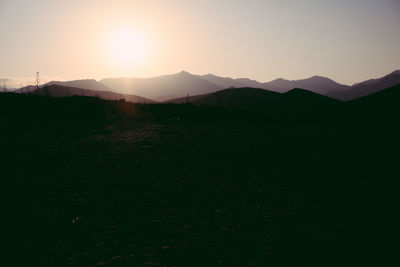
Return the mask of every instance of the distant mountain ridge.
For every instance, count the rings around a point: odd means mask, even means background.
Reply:
[[[290,81],[280,78],[263,84],[265,89],[271,88],[271,90],[276,91],[285,92],[295,88],[303,88],[316,93],[324,95],[329,92],[333,91],[342,90],[348,89],[350,86],[340,84],[328,78],[320,76],[313,76],[307,79],[295,80]]]
[[[366,81],[354,84],[353,86],[346,90],[340,90],[328,92],[326,95],[330,97],[344,101],[347,101],[363,97],[380,91],[387,88],[400,84],[400,69],[393,72],[380,78],[375,79],[371,79]]]
[[[128,92],[161,101],[177,98],[181,98],[187,95],[198,95],[212,93],[223,89],[236,87],[237,88],[246,87],[259,88],[282,93],[290,90],[294,88],[305,88],[309,90],[320,94],[324,94],[333,90],[343,90],[349,87],[349,86],[339,84],[328,78],[317,76],[312,77],[307,79],[290,81],[289,80],[279,79],[269,82],[263,83],[253,80],[245,78],[239,78],[235,79],[228,77],[222,77],[211,74],[201,75],[194,75],[182,70],[182,72],[176,74],[161,76],[150,78],[110,78],[99,81],[116,91]]]
[[[357,83],[352,86],[340,84],[328,78],[320,76],[313,76],[307,79],[295,80],[292,81],[280,78],[274,80],[266,83],[260,83],[256,81],[247,79],[234,79],[227,77],[220,77],[210,74],[201,76],[211,81],[227,88],[239,87],[246,87],[259,88],[275,92],[285,93],[295,88],[299,88],[342,101],[347,101],[365,96],[382,90],[400,84],[400,70],[397,70],[381,78],[368,80],[363,82]],[[169,100],[169,102],[180,102],[184,101],[184,98]],[[251,85],[246,85],[246,81]],[[201,95],[196,95],[193,97],[197,97]]]
[[[313,76],[309,78],[297,80],[288,80],[280,78],[267,82],[262,83],[255,80],[244,78],[235,78],[217,76],[213,74],[199,75],[194,75],[184,71],[174,74],[160,76],[148,78],[109,78],[98,81],[91,79],[60,82],[62,81],[52,81],[45,85],[56,85],[79,88],[98,91],[106,91],[113,92],[117,94],[123,94],[139,96],[148,99],[153,99],[160,102],[183,103],[187,101],[188,97],[191,100],[199,96],[206,95],[229,88],[259,88],[273,92],[284,93],[296,88],[303,88],[309,91],[343,101],[347,101],[365,96],[395,85],[400,84],[400,69],[380,78],[367,80],[363,82],[357,83],[351,86],[340,84],[328,78],[320,76]],[[36,90],[36,86],[26,86],[15,91],[27,93]]]
[[[257,81],[245,78],[239,78],[235,79],[228,77],[221,77],[211,74],[201,75],[202,78],[207,80],[225,89],[227,88],[234,87],[244,87],[261,88],[263,87],[261,83]]]

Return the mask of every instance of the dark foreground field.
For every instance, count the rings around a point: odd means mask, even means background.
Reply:
[[[241,266],[398,266],[400,224],[399,193],[399,120],[395,108],[371,107],[364,103],[340,104],[323,111],[311,110],[304,112],[296,108],[287,112],[265,113],[258,111],[234,111],[195,107],[191,105],[135,105],[116,101],[112,102],[86,97],[74,97],[57,99],[9,94],[0,94],[1,192],[5,254],[2,258],[3,266]]]

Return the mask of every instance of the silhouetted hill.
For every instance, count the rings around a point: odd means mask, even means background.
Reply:
[[[317,103],[325,104],[330,103],[338,103],[338,101],[329,97],[307,90],[299,88],[295,88],[287,92],[283,93],[282,94],[282,98],[293,102],[297,102],[300,106],[301,105],[305,104],[298,100],[303,99],[307,98],[310,101]]]
[[[52,81],[44,85],[52,85],[54,84],[63,86],[68,87],[73,87],[77,88],[86,89],[97,91],[112,91],[112,89],[105,85],[93,79],[82,79],[82,80],[62,81]],[[115,92],[118,93],[120,92]]]
[[[320,108],[327,109],[326,105],[334,105],[338,103],[338,101],[331,98],[320,95],[304,89],[294,89],[284,93],[280,93],[264,90],[266,89],[246,88],[232,88],[219,91],[218,92],[202,96],[192,101],[196,105],[220,107],[222,108],[245,109],[265,109],[277,111],[280,110],[293,111],[298,110],[296,111],[315,109]]]
[[[117,91],[134,94],[160,101],[177,98],[184,97],[187,95],[196,95],[210,93],[223,89],[224,88],[206,80],[197,75],[193,75],[187,72],[183,71],[182,72],[175,74],[149,78],[114,78],[104,79],[100,81],[102,83]]]
[[[197,105],[207,106],[211,106],[224,108],[247,109],[254,109],[263,108],[267,105],[276,105],[280,100],[280,94],[278,93],[256,88],[232,88],[223,90],[207,95],[196,100],[193,103]]]
[[[44,96],[55,97],[66,97],[75,95],[80,96],[87,96],[96,97],[107,100],[118,100],[123,99],[126,101],[134,103],[154,103],[155,101],[141,97],[133,95],[125,94],[120,94],[108,91],[100,91],[84,89],[80,88],[63,86],[56,84],[48,85],[39,88],[32,93]]]
[[[291,113],[292,115],[301,116],[303,115],[313,117],[321,117],[321,120],[328,119],[328,117],[336,117],[341,116],[342,110],[341,112],[340,108],[342,104],[340,101],[303,89],[296,88],[282,94],[281,108],[287,113]]]
[[[30,93],[36,90],[37,88],[37,86],[31,85],[27,85],[29,86],[25,86],[15,90],[12,92],[19,93]]]
[[[381,78],[376,79],[372,79],[359,83],[354,84],[353,86],[344,90],[334,91],[328,92],[326,95],[343,101],[347,101],[365,96],[372,94],[393,86],[400,84],[400,70],[397,70]]]

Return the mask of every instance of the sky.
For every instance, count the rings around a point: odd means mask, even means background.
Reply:
[[[371,78],[380,77],[400,68],[400,0],[191,0],[162,0],[156,1],[128,0],[0,0],[0,78],[9,78],[21,85],[33,82],[35,73],[39,70],[42,80],[65,80],[89,78],[99,79],[113,77],[150,77],[175,73],[184,70],[194,74],[212,74],[236,78],[245,77],[264,82],[280,77],[292,80],[318,75],[329,77],[343,84],[351,84]]]

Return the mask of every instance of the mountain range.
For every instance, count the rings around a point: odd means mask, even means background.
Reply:
[[[130,93],[159,101],[163,101],[188,95],[194,95],[210,93],[226,88],[226,87],[218,85],[205,79],[200,76],[191,74],[185,71],[179,72],[181,73],[150,78],[114,78],[104,79],[99,82],[106,85],[116,91],[125,93],[129,92]]]
[[[381,78],[369,80],[364,82],[357,83],[352,86],[340,84],[328,78],[320,76],[313,76],[309,78],[297,80],[288,80],[281,78],[268,82],[263,83],[253,80],[245,78],[234,79],[229,77],[222,77],[211,74],[201,75],[194,75],[182,70],[182,72],[170,75],[161,76],[150,78],[116,78],[104,79],[99,82],[106,85],[113,90],[120,92],[127,92],[159,101],[166,101],[173,102],[180,98],[186,99],[189,94],[189,99],[194,96],[203,95],[229,88],[257,88],[275,92],[284,93],[296,88],[301,88],[319,94],[340,100],[345,101],[364,96],[384,89],[400,83],[400,71],[396,71]]]
[[[109,78],[98,81],[92,79],[86,80],[62,81],[51,81],[44,86],[56,85],[74,88],[96,91],[95,93],[85,92],[88,95],[106,95],[98,92],[112,92],[118,95],[124,94],[133,100],[139,99],[141,97],[148,102],[154,101],[163,102],[180,103],[197,100],[207,95],[229,88],[257,88],[279,93],[284,93],[296,88],[301,88],[322,95],[343,101],[347,101],[365,96],[395,85],[400,84],[400,69],[383,77],[369,80],[354,84],[352,86],[340,84],[328,78],[319,76],[313,76],[309,78],[297,80],[288,80],[281,78],[276,79],[272,81],[263,83],[253,80],[245,78],[234,79],[229,77],[222,77],[211,74],[201,75],[194,75],[184,71],[174,74],[148,78]],[[15,91],[18,92],[31,92],[37,89],[35,86],[26,86]],[[108,94],[106,99],[115,99],[117,98]],[[71,90],[75,93],[80,94],[78,90]]]
[[[159,101],[163,101],[181,97],[206,94],[233,87],[240,88],[246,87],[253,88],[259,88],[281,93],[286,92],[294,88],[304,88],[322,95],[332,91],[347,89],[349,86],[339,84],[328,78],[318,76],[314,76],[306,79],[289,81],[281,78],[269,82],[263,83],[253,80],[245,78],[234,79],[229,77],[222,77],[211,74],[201,75],[194,75],[182,70],[182,72],[175,74],[149,78],[114,78],[104,79],[99,81],[116,91],[121,92],[127,92],[131,93]]]
[[[328,92],[326,95],[330,97],[344,101],[347,101],[369,95],[380,91],[387,88],[400,84],[400,70],[397,70],[381,78],[376,79],[372,79],[359,83],[354,84],[353,86],[346,90],[339,90]]]

